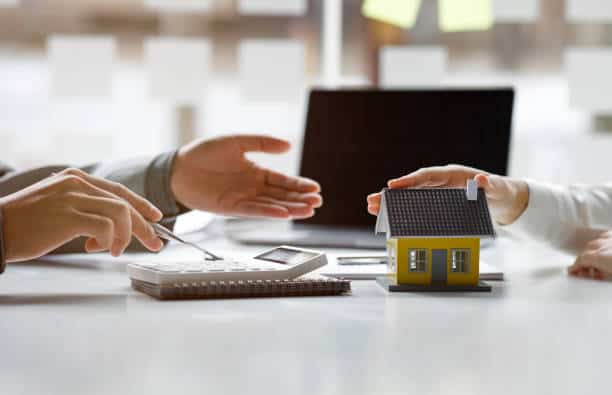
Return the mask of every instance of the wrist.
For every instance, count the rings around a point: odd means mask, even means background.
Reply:
[[[0,274],[4,272],[6,265],[7,260],[6,249],[4,226],[3,206],[0,200]]]
[[[181,213],[181,206],[177,199],[173,189],[175,165],[177,156],[177,151],[171,151],[159,155],[150,163],[146,173],[145,190],[145,198],[161,210],[165,217],[173,217]]]
[[[169,172],[169,187],[171,195],[177,204],[181,204],[180,203],[179,197],[181,193],[180,177],[181,157],[181,151],[180,149],[175,152],[173,160],[171,162]]]
[[[529,188],[527,183],[523,180],[511,179],[507,178],[506,180],[508,191],[508,200],[505,205],[507,208],[497,220],[498,223],[502,225],[509,225],[516,221],[525,211],[529,202]]]
[[[183,167],[183,163],[184,159],[181,153],[182,149],[178,149],[175,154],[170,167],[169,185],[170,193],[180,213],[184,213],[190,210],[183,202],[183,195],[182,191],[184,186],[184,183],[181,177],[182,173],[184,172]]]

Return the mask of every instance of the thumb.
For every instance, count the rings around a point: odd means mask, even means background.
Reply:
[[[232,137],[232,141],[239,147],[242,152],[253,152],[276,153],[283,153],[290,149],[290,143],[284,140],[262,135],[238,135]]]
[[[478,187],[483,189],[485,193],[485,195],[489,198],[495,198],[494,194],[495,190],[495,188],[493,184],[493,180],[491,180],[489,176],[481,173],[475,176],[474,179],[477,183]]]
[[[479,188],[483,188],[486,192],[491,188],[491,184],[489,179],[487,175],[480,173],[475,176],[474,179],[476,181]]]
[[[478,174],[473,178],[477,181],[478,186],[482,188],[489,199],[499,200],[505,198],[507,194],[507,188],[504,180],[500,177],[494,175]]]

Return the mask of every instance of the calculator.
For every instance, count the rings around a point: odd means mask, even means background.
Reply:
[[[160,285],[167,284],[198,282],[221,281],[277,280],[284,280],[293,279],[317,269],[327,264],[327,258],[325,253],[319,251],[303,249],[289,246],[281,246],[266,251],[251,258],[230,259],[226,258],[215,260],[165,262],[138,262],[128,264],[127,269],[129,275],[132,279]]]

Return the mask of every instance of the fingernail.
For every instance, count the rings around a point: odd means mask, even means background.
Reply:
[[[154,207],[153,208],[153,212],[154,218],[157,222],[158,221],[163,218],[163,214],[158,208]]]
[[[160,250],[163,246],[164,245],[161,239],[157,238],[154,242],[154,248],[156,251]]]

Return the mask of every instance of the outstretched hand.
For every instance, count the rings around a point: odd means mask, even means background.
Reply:
[[[529,193],[527,184],[522,181],[496,175],[488,174],[480,170],[460,165],[448,165],[446,166],[424,168],[399,178],[389,180],[387,184],[390,189],[407,188],[450,188],[465,187],[468,179],[475,179],[479,187],[484,189],[493,218],[500,224],[508,224],[514,222],[522,213],[527,205]],[[367,199],[369,213],[377,215],[380,208],[381,193],[377,192],[369,195]]]
[[[313,216],[315,208],[320,207],[322,203],[319,184],[307,178],[289,176],[270,169],[263,168],[246,158],[245,152],[259,152],[278,154],[285,152],[291,147],[286,141],[270,137],[254,135],[237,135],[204,141],[196,141],[181,148],[174,163],[170,185],[175,198],[178,202],[188,208],[202,210],[232,216],[284,218],[305,218]]]

